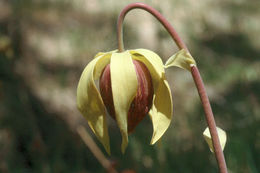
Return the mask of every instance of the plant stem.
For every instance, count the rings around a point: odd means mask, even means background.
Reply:
[[[208,97],[206,93],[205,87],[198,69],[195,65],[191,67],[191,73],[193,77],[196,86],[202,103],[206,119],[212,139],[214,149],[214,153],[217,161],[220,173],[227,173],[227,169],[225,160],[223,152],[221,148],[219,139],[213,114]],[[165,28],[171,36],[177,45],[179,49],[185,49],[189,51],[187,47],[181,39],[175,30],[172,26],[158,11],[151,7],[145,4],[141,3],[134,3],[127,5],[121,12],[118,18],[117,29],[118,49],[119,53],[124,51],[123,36],[123,22],[125,17],[127,13],[133,9],[139,8],[144,10],[148,12],[158,19],[158,20]]]
[[[89,148],[90,150],[103,167],[105,168],[108,173],[119,173],[116,170],[113,166],[111,162],[107,159],[99,148],[91,137],[85,129],[84,127],[80,125],[77,129],[77,131],[80,136],[84,142]]]
[[[141,3],[134,3],[127,5],[121,12],[118,18],[117,25],[117,32],[118,46],[118,50],[119,52],[123,52],[124,51],[123,34],[123,22],[125,17],[128,12],[132,10],[137,8],[142,9],[148,12],[158,19],[158,20],[165,28],[171,36],[177,45],[180,49],[187,49],[186,45],[184,43],[178,35],[176,31],[171,25],[165,18],[165,17],[161,15],[158,11],[151,7],[145,4]]]
[[[216,127],[216,125],[211,107],[205,88],[199,71],[197,67],[195,65],[191,67],[191,72],[196,86],[202,103],[205,114],[205,116],[209,129],[211,136],[214,149],[215,156],[219,167],[220,173],[227,173],[227,169],[224,156],[220,143]]]

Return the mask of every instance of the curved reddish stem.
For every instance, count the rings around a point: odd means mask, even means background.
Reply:
[[[209,100],[201,77],[198,69],[195,65],[191,67],[191,73],[193,77],[196,86],[202,103],[206,119],[212,139],[214,149],[214,153],[217,161],[220,173],[227,173],[227,169],[223,151],[222,151],[219,139],[213,114]],[[180,49],[185,49],[189,51],[187,47],[181,39],[175,30],[171,25],[158,11],[151,7],[145,4],[141,3],[134,3],[127,5],[121,12],[118,18],[117,28],[118,50],[120,52],[124,51],[123,36],[123,22],[126,15],[130,10],[138,8],[146,11],[153,15],[153,16],[159,20],[159,21],[165,28],[171,36],[179,48]]]
[[[204,110],[205,116],[209,129],[211,136],[214,149],[215,156],[218,163],[220,173],[227,173],[227,169],[225,160],[224,156],[220,143],[215,122],[214,117],[209,100],[201,77],[198,69],[195,65],[191,67],[191,73],[199,94],[202,104]]]
[[[184,49],[188,50],[186,46],[179,36],[176,31],[172,26],[165,18],[165,17],[161,15],[158,11],[151,7],[145,4],[141,3],[133,3],[128,5],[121,11],[121,12],[118,18],[117,25],[117,32],[118,44],[118,48],[119,52],[120,52],[124,51],[123,36],[123,22],[125,17],[128,12],[132,10],[137,8],[142,9],[148,12],[154,16],[165,28],[171,36],[179,48],[180,49]]]

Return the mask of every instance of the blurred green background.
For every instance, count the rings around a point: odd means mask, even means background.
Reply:
[[[85,145],[75,130],[79,125],[85,126],[103,152],[103,148],[88,127],[76,108],[76,88],[82,70],[97,52],[117,49],[116,32],[116,19],[121,9],[132,1],[99,0],[0,0],[0,173],[36,173],[63,172],[74,173],[106,172],[103,168]],[[163,0],[148,0],[142,1],[156,8],[171,22],[189,48],[196,60],[210,98],[217,125],[226,131],[228,136],[226,147],[224,151],[229,173],[260,173],[260,37],[260,0],[222,0],[218,1],[210,0]],[[204,115],[191,75],[184,70],[173,68],[165,71],[172,90],[174,103],[174,116],[170,127],[159,143],[154,146],[149,145],[152,132],[152,126],[148,117],[137,127],[135,134],[130,135],[130,143],[124,156],[120,152],[121,136],[113,120],[109,119],[109,129],[112,153],[108,158],[118,162],[118,170],[130,168],[138,172],[214,173],[218,172],[215,159],[203,138],[202,133],[206,126]],[[164,62],[178,49],[167,33],[151,15],[140,10],[134,10],[127,15],[124,27],[124,35],[125,47],[129,49],[142,48],[150,49],[158,53]]]

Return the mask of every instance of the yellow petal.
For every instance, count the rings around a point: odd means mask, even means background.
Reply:
[[[219,138],[220,144],[223,152],[226,142],[227,138],[226,136],[226,132],[220,128],[218,127],[217,126],[217,131]],[[204,138],[208,144],[209,147],[211,152],[214,152],[214,149],[211,137],[208,126],[203,133]]]
[[[156,78],[156,80],[159,80],[164,74],[165,73],[163,63],[160,57],[155,53],[149,50],[143,49],[135,49],[137,50],[132,50],[130,51],[133,56],[134,56],[133,58],[142,62],[146,65],[149,70],[151,74],[152,78]]]
[[[100,60],[98,60],[95,66],[94,73],[94,80],[98,80],[102,73],[106,65],[110,63],[110,59],[112,54],[112,52],[106,52],[108,53],[104,53],[99,57],[101,57]]]
[[[153,135],[151,140],[151,144],[153,144],[161,138],[161,137],[165,132],[169,126],[172,118],[173,109],[172,102],[172,98],[170,88],[167,81],[165,79],[165,73],[164,69],[163,64],[160,57],[156,54],[151,51],[143,49],[138,49],[136,50],[132,50],[131,52],[133,55],[133,59],[139,60],[140,61],[144,63],[148,69],[152,77],[154,89],[154,93],[153,104],[151,109],[149,113],[150,116],[153,124]]]
[[[155,91],[158,87],[159,81],[164,77],[165,73],[163,63],[160,57],[155,53],[149,50],[143,49],[135,49],[137,50],[132,50],[130,51],[133,57],[133,59],[138,60],[145,64],[149,71],[151,75],[154,89]]]
[[[196,65],[196,62],[195,61],[188,51],[184,49],[183,49],[179,51],[175,54],[170,57],[165,64],[165,68],[172,67],[170,66],[175,66],[190,71],[190,67],[193,65]]]
[[[135,96],[137,91],[138,83],[134,65],[133,66],[132,58],[129,52],[125,51],[126,52],[118,53],[113,53],[111,57],[110,67],[111,71],[111,81],[113,98],[116,117],[117,122],[122,136],[122,142],[121,149],[124,154],[125,149],[128,144],[127,120],[128,111],[130,107],[130,105]]]
[[[94,70],[96,65],[102,63],[103,59],[108,59],[108,57],[104,55],[105,56],[100,56],[91,61],[85,68],[81,76],[78,84],[77,93],[77,104],[78,108],[83,115],[87,120],[90,127],[97,137],[101,142],[105,148],[108,153],[110,154],[110,148],[108,132],[107,123],[105,115],[106,115],[105,107],[99,92],[95,85],[93,77]]]
[[[117,49],[112,51],[106,52],[100,52],[95,55],[94,58],[96,58],[103,55],[107,54],[111,54],[117,52],[118,50]]]
[[[153,105],[149,113],[150,116],[153,124],[153,128],[154,130],[153,135],[151,140],[151,144],[153,144],[158,141],[165,132],[169,126],[172,118],[173,109],[172,98],[170,88],[167,81],[163,79],[162,78],[157,89],[155,92],[153,103]]]

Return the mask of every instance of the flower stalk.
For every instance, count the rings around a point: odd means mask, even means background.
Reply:
[[[211,107],[204,85],[203,81],[200,75],[200,73],[196,65],[192,64],[190,71],[194,80],[196,86],[201,100],[205,115],[205,116],[209,129],[212,139],[214,150],[215,157],[217,161],[220,173],[227,173],[227,169],[225,160],[223,152],[220,144],[219,137],[217,131],[216,125]],[[118,50],[119,52],[123,52],[124,50],[123,37],[123,22],[125,17],[128,12],[134,9],[142,9],[148,12],[154,16],[165,28],[171,36],[177,45],[179,49],[185,49],[188,53],[189,51],[187,47],[181,39],[174,28],[172,26],[158,11],[151,7],[145,4],[141,3],[133,3],[128,5],[121,11],[121,12],[118,18],[117,27]]]
[[[119,52],[123,52],[124,51],[123,34],[123,22],[125,17],[128,12],[134,9],[142,9],[148,12],[154,16],[165,28],[173,39],[177,45],[179,49],[184,49],[188,50],[186,46],[179,36],[176,31],[166,19],[165,17],[156,10],[153,8],[143,3],[133,3],[128,5],[121,11],[121,12],[118,18],[117,25],[117,32],[118,46],[118,50]]]
[[[109,161],[102,152],[91,137],[83,126],[79,125],[81,126],[78,126],[77,131],[80,136],[84,142],[93,154],[95,157],[106,170],[109,173],[118,173],[116,169],[114,168],[113,163],[114,162]]]
[[[191,68],[191,72],[200,97],[205,114],[205,116],[209,129],[210,133],[212,138],[215,156],[218,163],[219,169],[221,173],[227,173],[227,170],[224,155],[222,150],[221,147],[217,131],[216,125],[211,107],[205,88],[199,71],[197,67],[196,66],[192,66]]]

